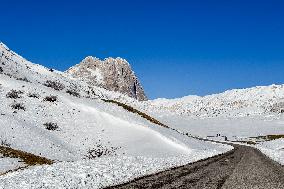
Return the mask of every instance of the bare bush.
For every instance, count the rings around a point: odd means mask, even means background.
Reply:
[[[66,89],[66,93],[70,94],[71,95],[76,97],[80,97],[80,95],[76,90],[72,89],[68,89],[67,91]]]
[[[0,68],[0,73],[4,72],[3,71],[3,68],[1,66]]]
[[[56,102],[57,100],[57,96],[47,96],[42,100],[46,101],[51,102]]]
[[[53,131],[58,129],[59,128],[57,124],[58,123],[48,122],[43,124],[47,130],[52,130]]]
[[[35,93],[30,93],[29,92],[28,97],[35,98],[39,98],[41,96],[39,94]]]
[[[10,147],[11,145],[12,144],[8,143],[7,139],[1,139],[0,144],[2,146]]]
[[[46,86],[54,89],[59,91],[64,89],[65,87],[62,83],[55,81],[48,80],[43,84]]]
[[[23,91],[17,90],[13,90],[9,91],[6,95],[7,98],[13,98],[14,99],[21,98],[21,96],[19,95],[23,94]]]
[[[86,158],[87,157],[89,159],[94,159],[102,156],[111,155],[116,155],[115,151],[121,147],[108,147],[104,146],[101,144],[96,144],[96,145],[93,149],[89,149],[87,152]]]
[[[12,109],[19,110],[24,110],[25,112],[25,107],[23,103],[15,103],[17,102],[14,103],[11,105]]]
[[[16,78],[16,80],[24,81],[27,82],[31,82],[25,77],[21,78]]]
[[[270,111],[276,113],[284,113],[284,102],[280,102],[275,104],[274,104],[271,109]]]

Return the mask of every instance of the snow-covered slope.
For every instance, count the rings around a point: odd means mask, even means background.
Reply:
[[[52,159],[61,161],[66,160],[76,160],[81,159],[88,155],[88,150],[101,147],[103,151],[104,148],[115,149],[115,154],[141,155],[146,154],[154,156],[166,155],[186,154],[188,150],[187,146],[179,145],[174,142],[153,129],[151,124],[136,116],[126,112],[122,109],[111,104],[106,104],[99,100],[86,99],[73,97],[67,94],[52,90],[46,87],[38,88],[27,82],[12,80],[5,75],[1,75],[1,97],[1,105],[0,110],[1,114],[0,127],[1,138],[6,140],[12,147],[26,151]],[[57,124],[58,128],[54,131],[46,129],[46,123],[52,123]],[[14,91],[19,94],[19,98],[9,98],[8,94]],[[56,102],[49,102],[47,97],[51,97],[56,96]],[[23,109],[16,108],[12,105],[19,105]]]
[[[147,174],[173,166],[194,161],[228,151],[232,147],[189,138],[174,131],[154,124],[136,114],[129,112],[114,104],[105,102],[100,99],[117,99],[128,102],[132,101],[138,103],[138,101],[119,93],[106,90],[89,84],[79,79],[70,78],[67,74],[31,63],[7,48],[4,44],[0,44],[0,142],[4,145],[50,159],[62,163],[34,168],[9,174],[0,177],[0,188],[12,188],[20,185],[27,188],[45,186],[45,180],[36,180],[45,177],[50,173],[46,169],[58,175],[58,183],[67,175],[73,175],[74,182],[70,182],[70,187],[92,188],[115,183],[120,183],[140,175]],[[79,174],[81,170],[87,175],[100,181],[94,184],[94,180],[85,186],[80,184],[84,179]],[[4,157],[6,164],[1,166],[4,172],[10,165],[16,169],[19,165],[9,158]],[[98,174],[108,170],[110,160],[115,171],[103,174]],[[34,177],[30,175],[36,173],[42,172],[41,177]],[[128,172],[119,172],[126,168],[130,167]],[[120,163],[125,161],[129,163],[124,165]],[[159,162],[154,167],[152,162]],[[73,171],[76,166],[78,171]],[[31,179],[22,179],[27,177]]]

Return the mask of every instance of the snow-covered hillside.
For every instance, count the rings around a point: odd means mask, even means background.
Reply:
[[[244,117],[248,116],[261,115],[267,113],[273,112],[278,113],[284,112],[284,85],[271,85],[269,86],[261,86],[244,89],[237,89],[231,90],[218,94],[210,95],[202,97],[196,96],[187,96],[182,98],[176,99],[158,99],[141,103],[140,108],[146,110],[151,110],[151,112],[165,112],[173,114],[190,116],[197,117],[208,117],[212,118],[217,117]]]
[[[120,183],[141,175],[152,173],[156,171],[194,161],[228,151],[233,147],[201,141],[187,137],[167,128],[154,124],[149,121],[114,104],[105,102],[100,99],[115,99],[123,101],[137,101],[119,93],[108,91],[99,87],[90,85],[79,79],[75,79],[64,73],[31,63],[7,48],[4,44],[0,44],[0,145],[9,147],[53,160],[55,164],[21,170],[16,173],[10,173],[0,177],[0,188],[12,188],[20,185],[25,188],[50,186],[51,189],[54,185],[47,185],[49,181],[40,179],[47,179],[50,173],[59,175],[57,181],[63,183],[69,181],[70,188],[93,188]],[[9,169],[14,169],[25,164],[17,164],[18,159],[1,156],[0,174]],[[112,172],[108,172],[110,161],[112,165]],[[41,176],[31,176],[41,172]],[[66,180],[66,176],[72,180]],[[83,181],[88,183],[82,185]],[[56,183],[53,177],[52,182]],[[130,171],[120,171],[126,169]]]

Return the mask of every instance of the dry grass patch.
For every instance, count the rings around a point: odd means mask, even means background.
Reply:
[[[279,134],[275,135],[268,135],[264,136],[250,137],[251,138],[261,140],[269,141],[279,139],[284,138],[284,134]]]
[[[256,145],[257,143],[253,141],[249,141],[248,139],[248,141],[242,140],[238,140],[236,141],[229,141],[231,142],[235,142],[247,144],[252,145]]]
[[[9,147],[4,146],[0,146],[0,154],[1,154],[5,157],[15,158],[19,158],[19,159],[23,160],[24,163],[30,166],[33,165],[38,165],[47,164],[49,165],[53,163],[53,161],[48,159],[44,157],[42,157],[29,153],[19,150],[13,149]]]
[[[162,123],[156,119],[136,109],[130,106],[120,102],[113,100],[111,100],[101,99],[105,102],[112,103],[116,104],[121,107],[128,111],[139,115],[143,118],[144,118],[153,123],[161,126],[166,128],[170,128],[168,126]]]

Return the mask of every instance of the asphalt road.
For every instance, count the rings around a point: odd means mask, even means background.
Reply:
[[[207,189],[280,189],[284,189],[284,167],[268,158],[258,150],[251,147],[236,145],[234,145],[235,149],[225,154],[217,156],[201,161],[176,168],[151,175],[139,178],[131,182],[116,186],[108,187],[112,189],[126,189],[133,188],[137,189],[142,188],[184,188]]]

